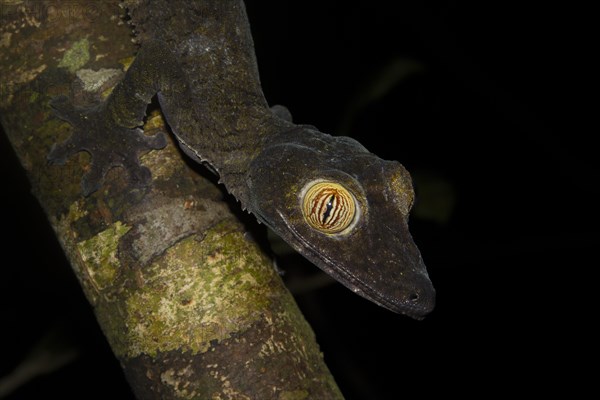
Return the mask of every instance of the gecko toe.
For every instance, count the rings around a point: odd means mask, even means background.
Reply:
[[[50,165],[65,165],[68,159],[74,155],[83,150],[77,147],[73,141],[73,136],[61,143],[56,143],[52,146],[50,151],[47,155],[47,159]]]
[[[86,175],[82,179],[81,184],[81,188],[83,196],[87,197],[98,190],[101,186],[101,184],[99,181],[91,179],[86,179]]]
[[[143,130],[139,129],[133,129],[133,133],[139,137],[141,142],[140,144],[140,148],[152,149],[157,150],[164,148],[167,144],[166,136],[162,133],[158,133],[152,136],[146,135],[144,134]]]
[[[62,120],[75,124],[83,119],[81,110],[76,109],[71,103],[68,97],[63,95],[55,97],[50,101],[50,105],[55,116]]]
[[[161,133],[158,133],[157,135],[147,137],[149,138],[149,139],[147,143],[150,148],[155,150],[162,149],[167,146],[167,140],[165,135]]]
[[[102,168],[102,166],[92,163],[89,171],[82,177],[81,182],[82,194],[86,197],[98,190],[102,186],[104,179],[106,173],[109,168]]]
[[[52,145],[50,152],[47,155],[47,160],[50,165],[64,165],[69,157],[67,155],[68,153],[66,147],[62,144],[56,144],[56,143]]]
[[[130,180],[135,186],[142,186],[146,184],[151,178],[151,172],[147,167],[139,165],[134,166],[136,167],[129,168]]]

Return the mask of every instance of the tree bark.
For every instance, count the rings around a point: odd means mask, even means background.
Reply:
[[[207,174],[188,164],[172,140],[164,150],[151,151],[142,157],[143,164],[151,170],[153,182],[146,190],[129,186],[125,170],[112,169],[102,189],[88,197],[81,197],[80,180],[92,160],[86,153],[80,153],[63,166],[48,166],[46,157],[52,145],[67,138],[72,127],[53,116],[48,103],[53,96],[68,93],[76,104],[88,104],[108,95],[134,57],[135,50],[118,1],[52,2],[1,1],[0,60],[1,85],[0,112],[2,125],[31,182],[32,190],[44,209],[105,334],[138,399],[302,399],[306,398],[335,399],[342,397],[321,356],[313,334],[260,245],[247,230],[257,224],[232,212],[226,197]],[[149,114],[144,129],[149,135],[166,130],[159,110]]]

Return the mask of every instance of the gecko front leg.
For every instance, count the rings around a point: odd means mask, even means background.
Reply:
[[[177,61],[177,57],[161,41],[149,41],[141,48],[122,81],[118,83],[106,101],[90,108],[80,108],[73,106],[66,96],[58,96],[51,101],[51,105],[57,117],[70,123],[73,127],[73,134],[64,142],[54,145],[47,157],[51,164],[64,164],[68,158],[81,151],[85,151],[91,154],[92,160],[91,169],[82,179],[82,192],[87,196],[100,188],[108,171],[114,167],[122,167],[128,171],[131,184],[145,186],[150,176],[150,171],[139,163],[139,156],[147,151],[164,148],[168,142],[163,134],[152,136],[145,135],[141,129],[148,105],[153,97],[159,92],[175,98],[187,90],[186,80]]]
[[[106,113],[106,102],[90,108],[75,108],[66,96],[58,96],[51,101],[51,105],[57,117],[70,123],[74,129],[71,135],[65,142],[55,144],[52,148],[47,157],[51,164],[64,165],[69,158],[81,151],[87,151],[92,157],[90,169],[82,178],[81,184],[83,196],[87,196],[99,189],[102,185],[107,172],[114,167],[123,167],[128,173],[131,184],[138,186],[144,186],[148,181],[151,175],[148,169],[140,164],[139,156],[147,151],[164,148],[167,143],[165,136],[161,134],[146,136],[140,128],[129,128],[117,125]]]

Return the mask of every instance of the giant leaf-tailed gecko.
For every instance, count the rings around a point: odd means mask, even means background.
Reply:
[[[55,98],[52,103],[56,115],[74,125],[70,139],[54,146],[48,157],[52,163],[61,164],[78,151],[88,151],[92,157],[91,169],[82,179],[83,195],[89,195],[102,186],[107,170],[116,166],[125,167],[132,182],[151,184],[150,172],[138,162],[140,152],[165,147],[164,136],[147,137],[141,130],[148,103],[156,95],[166,120],[184,152],[195,161],[208,166],[243,207],[280,236],[302,255],[354,292],[389,310],[420,319],[433,309],[435,292],[418,249],[409,232],[407,221],[414,197],[410,175],[400,163],[380,159],[352,138],[327,135],[310,126],[294,124],[283,107],[269,108],[261,89],[252,39],[243,2],[238,0],[165,1],[130,0],[125,2],[141,48],[125,76],[105,101],[92,108],[76,108],[64,97]]]

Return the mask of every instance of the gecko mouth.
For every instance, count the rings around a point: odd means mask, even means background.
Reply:
[[[415,286],[423,289],[410,291],[406,294],[392,293],[386,295],[373,286],[366,283],[350,271],[320,252],[291,225],[278,209],[277,211],[279,216],[293,236],[295,240],[289,242],[293,248],[325,272],[357,294],[391,311],[419,320],[423,319],[433,309],[435,301],[435,292],[427,275],[418,276],[423,282]]]
[[[328,268],[326,269],[321,266],[326,272],[334,277],[339,276],[343,276],[345,280],[341,282],[354,292],[378,305],[396,313],[402,314],[418,320],[422,319],[433,310],[434,302],[434,296],[427,293],[417,293],[416,291],[402,297],[398,296],[398,300],[391,299],[389,296],[384,295],[372,287],[364,283],[358,279],[351,273],[344,269],[339,267],[335,269]],[[309,259],[320,267],[313,259],[312,254]],[[353,282],[347,284],[342,282]]]

